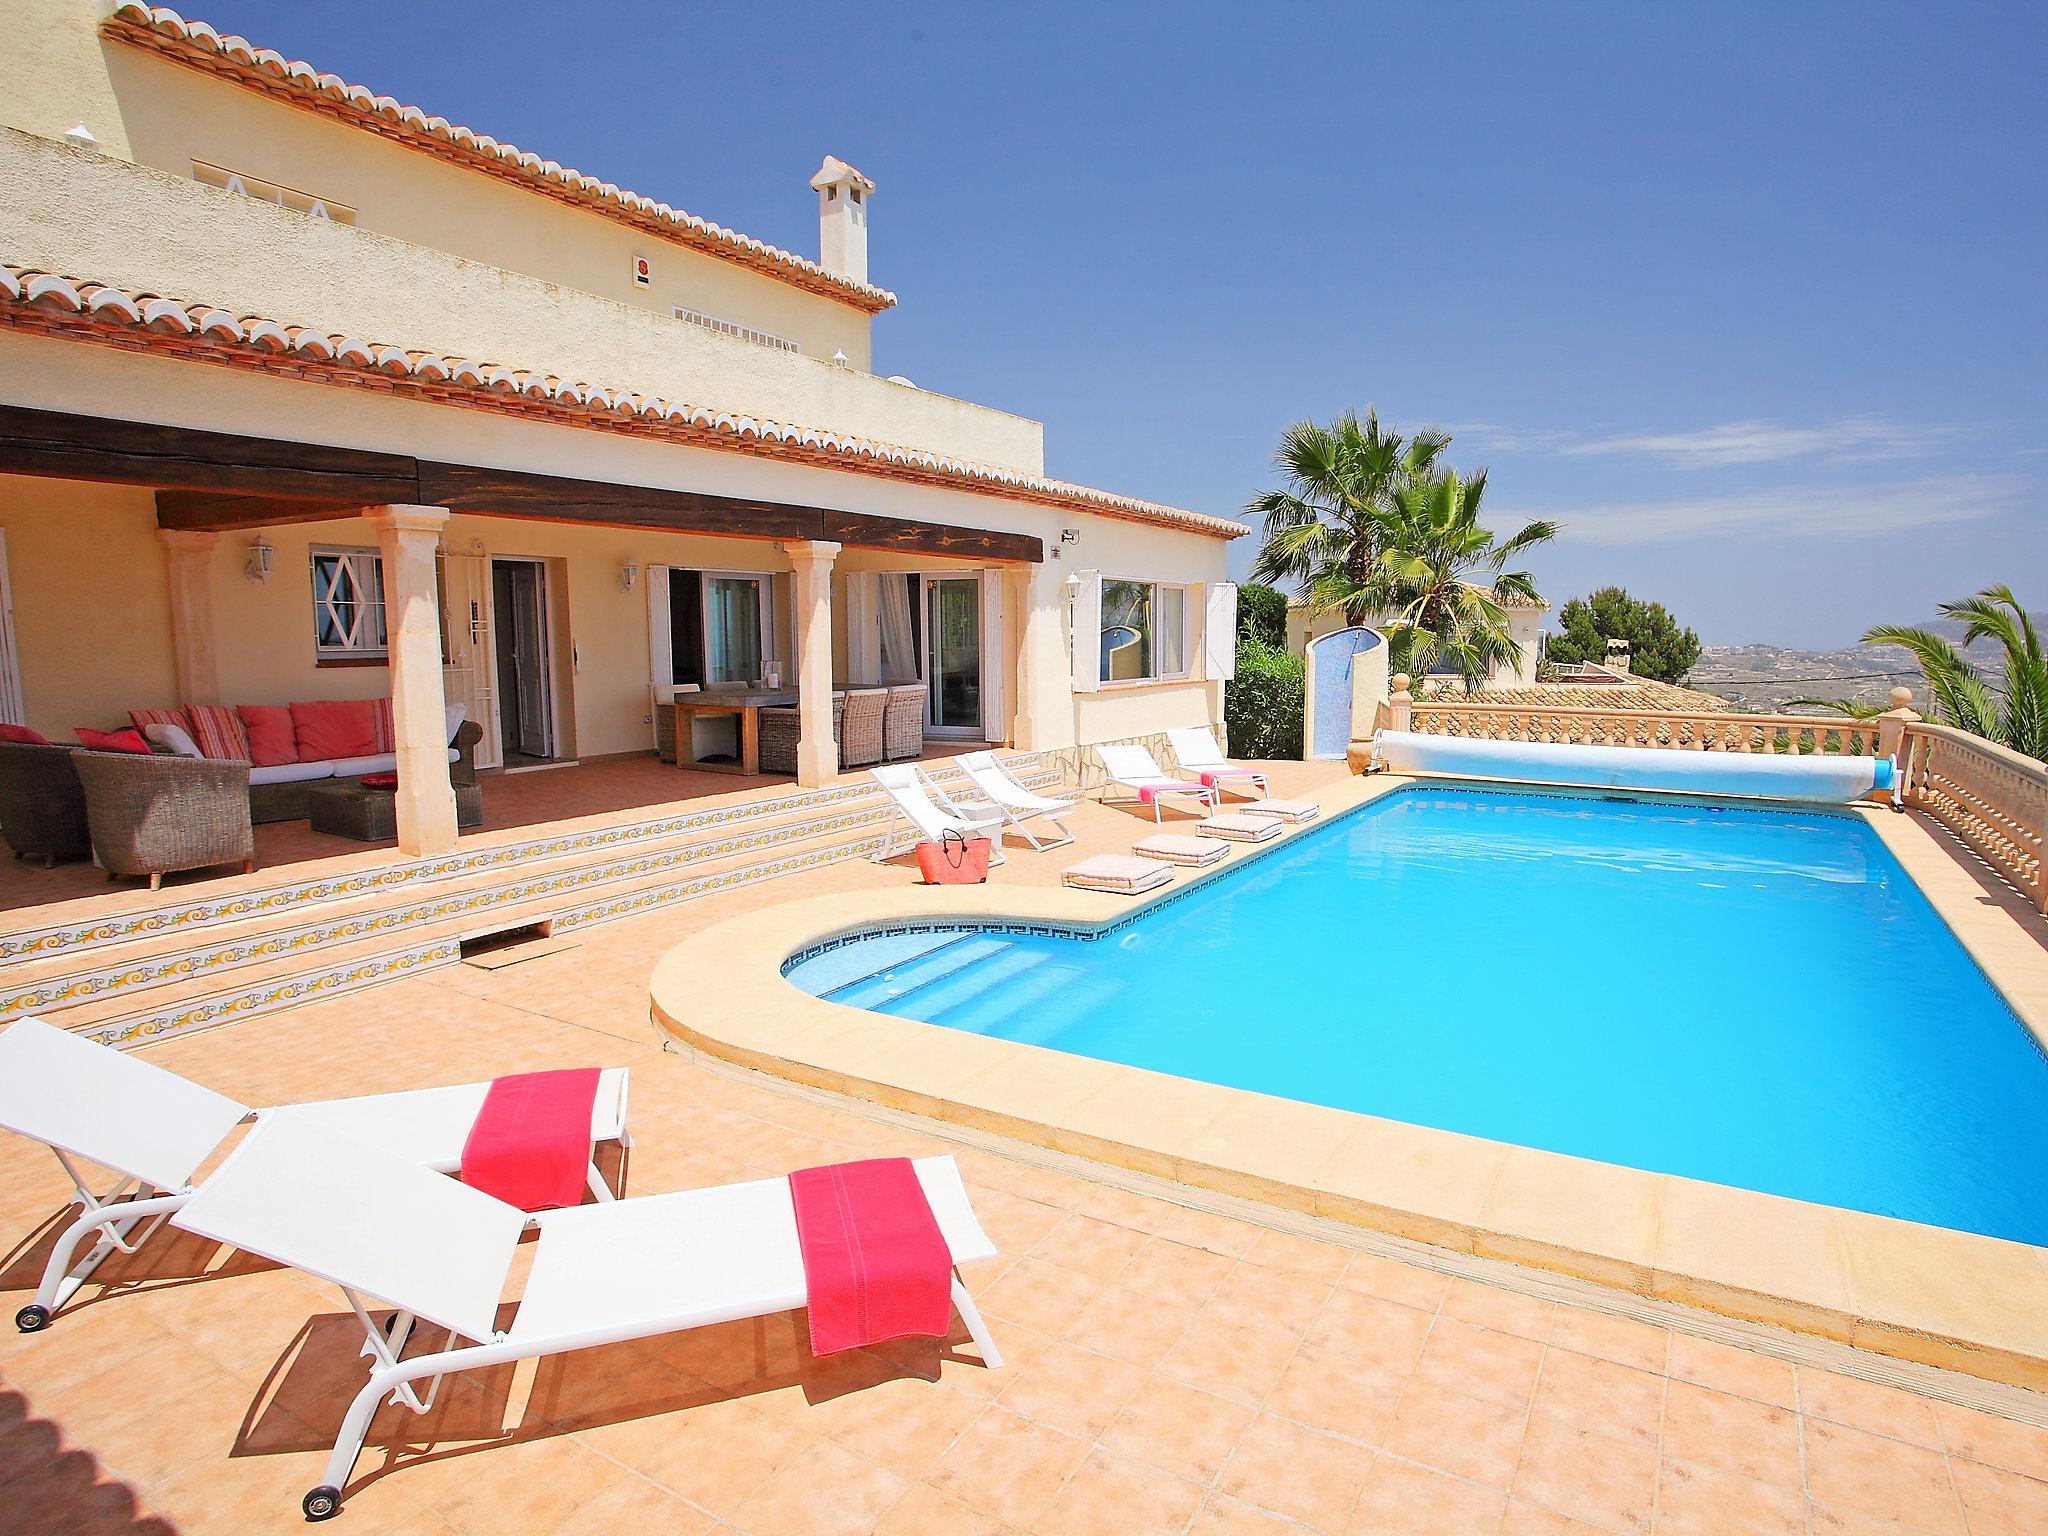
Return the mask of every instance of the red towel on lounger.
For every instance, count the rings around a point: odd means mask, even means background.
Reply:
[[[495,1078],[466,1140],[461,1159],[462,1182],[529,1212],[579,1205],[587,1185],[593,1105],[601,1073],[595,1068],[548,1071]]]
[[[1199,794],[1207,787],[1204,783],[1187,781],[1169,781],[1144,785],[1138,788],[1138,798],[1141,803],[1151,804],[1158,795],[1173,793]]]
[[[908,1336],[944,1337],[951,1324],[951,1254],[910,1160],[890,1157],[800,1170],[788,1176],[806,1275],[811,1352],[823,1356]]]

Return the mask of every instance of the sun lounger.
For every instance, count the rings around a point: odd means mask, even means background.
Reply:
[[[24,1018],[0,1032],[0,1126],[51,1147],[72,1182],[80,1212],[61,1235],[45,1267],[35,1300],[15,1315],[21,1332],[39,1331],[113,1251],[132,1252],[193,1196],[193,1174],[235,1128],[260,1112],[128,1053],[121,1052],[40,1021]],[[480,1083],[315,1102],[292,1107],[300,1121],[442,1174],[459,1170],[463,1146],[490,1086]],[[612,1068],[602,1073],[592,1115],[591,1144],[615,1140],[627,1147],[628,1069]],[[79,1159],[113,1170],[119,1181],[99,1195],[87,1186]],[[593,1160],[589,1186],[600,1200],[612,1197]],[[97,1232],[97,1241],[82,1260],[73,1261],[80,1244]]]
[[[1135,856],[1188,867],[1204,867],[1227,857],[1229,844],[1221,840],[1205,837],[1159,833],[1141,839],[1133,845],[1132,851]]]
[[[336,1514],[371,1420],[386,1398],[426,1413],[443,1375],[789,1311],[806,1305],[805,1272],[789,1183],[781,1178],[618,1200],[529,1216],[464,1186],[308,1125],[287,1110],[270,1113],[172,1220],[178,1227],[327,1279],[341,1286],[365,1332],[372,1373],[346,1410],[321,1485],[304,1496],[302,1511],[316,1521]],[[1000,1355],[956,1269],[997,1252],[976,1220],[954,1159],[937,1155],[913,1164],[954,1263],[953,1302],[988,1367],[1000,1367]],[[500,1323],[501,1303],[521,1236],[529,1226],[539,1229],[526,1279],[508,1322]],[[415,1319],[450,1330],[447,1346],[404,1357]],[[369,1314],[371,1299],[399,1309],[382,1327]]]
[[[1106,854],[1092,857],[1062,872],[1062,883],[1074,888],[1123,895],[1141,894],[1166,884],[1171,879],[1171,870],[1168,865],[1155,860],[1122,855]]]
[[[1148,803],[1154,811],[1156,824],[1162,819],[1162,801],[1169,796],[1193,798],[1206,810],[1213,811],[1219,805],[1215,788],[1193,780],[1169,776],[1162,771],[1147,749],[1135,744],[1100,744],[1094,749],[1113,784],[1129,792],[1111,799],[1107,789],[1103,795],[1103,803]]]
[[[949,830],[968,838],[987,837],[992,842],[991,863],[1004,862],[999,833],[1007,818],[1003,811],[993,806],[963,805],[949,800],[944,808],[933,800],[930,787],[919,775],[913,764],[896,764],[869,770],[876,783],[891,797],[893,809],[881,846],[873,857],[875,862],[883,862],[895,855],[897,821],[908,821],[919,840],[940,841]]]
[[[1229,786],[1264,796],[1271,793],[1267,776],[1263,771],[1230,762],[1217,746],[1212,730],[1206,728],[1180,728],[1166,731],[1168,742],[1183,772],[1218,790]]]
[[[1318,818],[1321,813],[1321,806],[1314,801],[1274,799],[1268,798],[1235,807],[1235,814],[1270,817],[1288,823],[1304,823]]]
[[[1282,823],[1277,819],[1232,812],[1208,818],[1198,823],[1198,831],[1206,836],[1241,842],[1263,842],[1279,835]]]
[[[1028,841],[1035,850],[1043,852],[1073,843],[1074,835],[1065,826],[1062,818],[1074,811],[1075,801],[1044,796],[1018,783],[990,752],[969,752],[954,760],[988,802],[1002,812],[1010,826]],[[1033,821],[1045,821],[1059,834],[1054,841],[1041,841],[1029,824]]]

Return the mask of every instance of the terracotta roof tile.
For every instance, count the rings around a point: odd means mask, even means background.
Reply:
[[[549,373],[329,333],[258,315],[240,317],[215,306],[125,290],[8,263],[0,266],[0,326],[83,340],[136,345],[205,361],[273,371],[328,383],[375,387],[402,384],[419,397],[439,403],[510,411],[686,443],[943,486],[1226,538],[1250,531],[1240,522],[849,434],[790,424],[558,377]]]
[[[259,49],[238,35],[223,35],[204,22],[187,20],[172,9],[126,0],[101,25],[106,36],[134,45],[459,163],[620,219],[660,237],[725,259],[874,314],[897,303],[894,293],[831,271],[816,262],[463,127],[266,49]]]

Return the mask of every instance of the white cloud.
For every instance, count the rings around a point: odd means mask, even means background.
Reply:
[[[1962,433],[1960,427],[1939,423],[1898,423],[1872,417],[1855,417],[1803,426],[1749,419],[1685,431],[1590,435],[1567,431],[1526,430],[1481,423],[1454,434],[1471,445],[1506,452],[1549,453],[1571,457],[1608,456],[1655,460],[1676,468],[1715,468],[1811,459],[1841,464],[1912,458],[1943,451]]]
[[[1884,532],[1949,524],[1996,515],[2013,507],[2026,483],[2013,476],[1961,474],[1870,486],[1796,486],[1671,501],[1630,501],[1575,508],[1513,509],[1505,525],[1536,515],[1559,519],[1569,541],[1599,545],[1670,543],[1730,534],[1762,539]]]

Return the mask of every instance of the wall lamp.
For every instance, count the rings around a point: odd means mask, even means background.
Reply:
[[[258,584],[266,583],[271,572],[274,551],[260,533],[247,551],[244,574],[248,580]]]
[[[622,592],[630,593],[634,588],[639,570],[638,566],[635,562],[628,560],[621,565],[619,573],[619,585]]]

